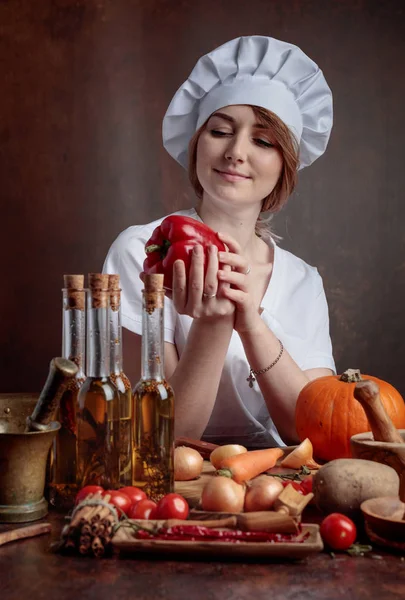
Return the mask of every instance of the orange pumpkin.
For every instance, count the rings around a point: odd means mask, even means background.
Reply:
[[[313,444],[314,456],[319,459],[328,460],[351,457],[350,444],[350,436],[372,430],[362,407],[353,395],[356,382],[362,379],[369,379],[375,381],[379,386],[381,400],[395,427],[399,429],[405,428],[405,403],[398,391],[390,384],[373,376],[365,375],[361,376],[359,371],[353,370],[348,370],[340,376],[325,376],[309,382],[302,390],[297,400],[295,417],[296,427],[299,438],[303,440],[308,437]]]

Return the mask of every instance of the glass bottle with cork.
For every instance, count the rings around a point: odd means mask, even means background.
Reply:
[[[110,306],[110,347],[111,369],[111,378],[118,391],[120,400],[120,484],[124,486],[132,486],[132,481],[132,393],[130,381],[123,371],[122,346],[121,307],[121,298],[120,279],[118,274],[109,274]]]
[[[134,427],[134,442],[133,485],[142,488],[150,498],[156,501],[174,490],[173,454],[174,450],[174,397],[172,388],[166,380],[164,374],[164,339],[163,335],[164,315],[164,298],[163,275],[159,274],[144,275],[142,326],[142,352],[141,379],[134,388],[133,399]]]
[[[81,486],[88,485],[99,485],[107,489],[116,489],[119,485],[119,443],[120,425],[119,394],[110,377],[109,315],[110,295],[108,288],[108,275],[98,274],[89,274],[89,288],[87,292],[86,321],[86,379],[80,390],[78,398],[77,426],[78,444],[78,477]]]
[[[76,363],[77,373],[68,381],[67,386],[61,398],[55,420],[60,421],[61,427],[55,439],[50,453],[48,494],[50,504],[57,508],[72,508],[78,490],[77,479],[77,427],[76,418],[78,395],[80,389],[85,380],[84,366],[85,352],[85,302],[84,275],[64,275],[63,304],[62,357]]]

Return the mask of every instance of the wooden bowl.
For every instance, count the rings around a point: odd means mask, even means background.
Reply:
[[[400,549],[405,549],[405,503],[400,501],[399,497],[389,496],[369,499],[363,502],[360,507],[365,520],[365,529],[371,540],[382,545],[396,547]]]
[[[404,441],[404,444],[386,442],[374,441],[372,432],[363,433],[352,436],[350,441],[352,456],[354,458],[369,460],[385,464],[395,469],[398,474],[402,473],[403,467],[397,455],[401,455],[405,461],[405,429],[398,429],[399,432]]]

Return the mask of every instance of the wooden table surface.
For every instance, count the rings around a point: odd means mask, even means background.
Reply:
[[[154,558],[141,559],[113,557],[108,559],[100,559],[58,555],[50,552],[50,542],[58,539],[64,520],[62,515],[51,513],[46,520],[52,524],[52,535],[45,535],[0,546],[0,600],[127,600],[131,599],[142,600],[164,599],[187,600],[293,600],[328,599],[360,600],[375,599],[405,599],[405,559],[402,555],[387,553],[375,546],[373,552],[363,557],[351,557],[345,553],[337,554],[332,558],[326,551],[297,562],[278,561],[255,563],[220,561],[213,562],[181,560],[171,561]],[[0,532],[11,527],[0,524]]]

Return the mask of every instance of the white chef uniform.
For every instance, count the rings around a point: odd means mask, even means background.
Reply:
[[[280,340],[301,369],[324,368],[335,370],[329,331],[328,309],[321,278],[317,270],[289,252],[274,244],[274,264],[271,279],[262,301],[262,319]],[[273,422],[256,381],[251,389],[246,380],[250,369],[239,335],[233,332],[221,378],[213,411],[203,437],[207,441],[218,443],[236,442],[253,447],[285,445]],[[110,248],[104,266],[104,273],[120,273],[122,292],[122,323],[125,328],[140,335],[142,331],[142,294],[143,284],[139,277],[145,256],[144,245],[162,219],[147,224],[129,227],[119,235]],[[174,344],[180,357],[183,352],[193,318],[176,312],[170,299],[165,298],[165,341]],[[191,209],[173,213],[201,220],[195,210]]]

